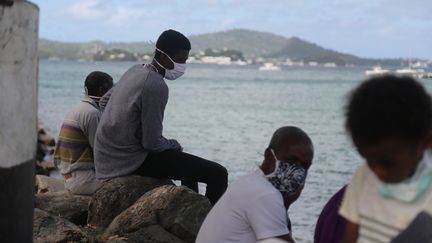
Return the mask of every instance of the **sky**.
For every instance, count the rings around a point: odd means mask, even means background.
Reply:
[[[178,30],[187,36],[239,28],[268,32],[287,37],[295,36],[327,48],[362,57],[381,58],[390,58],[399,57],[432,59],[432,0],[155,0],[31,0],[40,7],[40,37],[58,41],[79,42],[94,40],[110,41],[155,41],[161,32],[169,28]]]

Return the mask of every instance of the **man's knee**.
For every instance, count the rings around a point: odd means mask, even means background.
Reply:
[[[228,180],[228,173],[227,169],[223,166],[219,164],[216,164],[215,168],[212,170],[213,180],[215,180],[219,182],[219,183],[223,183],[227,184]]]

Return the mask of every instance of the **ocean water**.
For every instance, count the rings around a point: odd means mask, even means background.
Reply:
[[[165,112],[164,135],[168,138],[176,138],[182,145],[185,151],[220,163],[228,169],[230,182],[247,173],[256,169],[263,159],[263,153],[274,131],[281,126],[292,125],[300,127],[310,135],[315,147],[315,156],[309,172],[305,188],[299,200],[291,206],[289,213],[293,226],[293,234],[297,242],[312,242],[315,223],[322,208],[330,197],[350,180],[352,174],[362,161],[356,152],[344,129],[344,107],[348,92],[365,79],[363,68],[291,68],[285,67],[280,71],[258,71],[258,66],[237,66],[189,65],[186,74],[180,79],[167,82],[170,89],[170,98]],[[113,76],[115,83],[133,63],[123,62],[63,62],[41,61],[39,75],[39,120],[52,136],[57,136],[63,118],[71,107],[79,101],[84,92],[83,85],[86,75],[93,70],[105,71]],[[431,90],[432,86],[425,81],[427,88]]]

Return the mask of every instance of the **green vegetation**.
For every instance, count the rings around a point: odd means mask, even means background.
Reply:
[[[270,33],[260,32],[242,29],[233,29],[233,30],[190,36],[192,47],[191,56],[201,56],[205,55],[214,56],[227,56],[234,60],[276,60],[283,61],[288,58],[295,61],[313,62],[322,63],[334,63],[338,65],[401,65],[403,59],[366,59],[324,48],[296,37],[288,38]],[[126,60],[130,61],[143,60],[144,55],[151,56],[154,50],[154,43],[149,41],[145,42],[133,42],[129,43],[121,42],[114,42],[108,43],[100,41],[95,41],[82,43],[60,42],[40,39],[39,46],[39,55],[41,59],[56,58],[70,60]]]
[[[228,49],[221,50],[217,49],[211,49],[209,48],[204,51],[204,56],[208,56],[219,57],[221,56],[230,57],[232,61],[235,61],[239,60],[244,61],[243,53],[241,51]]]
[[[93,55],[93,60],[98,61],[109,61],[107,60],[114,61],[137,61],[138,59],[138,55],[130,52],[118,49],[111,49],[113,50],[100,51]]]

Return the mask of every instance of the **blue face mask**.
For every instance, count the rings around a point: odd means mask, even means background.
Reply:
[[[288,162],[283,162],[277,159],[275,155],[273,150],[271,150],[274,157],[276,161],[275,166],[275,170],[271,173],[266,176],[270,183],[285,196],[289,197],[295,195],[298,191],[298,190],[304,186],[307,174],[307,170],[306,169],[295,164],[292,164]]]
[[[421,197],[429,186],[432,178],[432,156],[431,151],[427,150],[424,154],[422,160],[418,164],[414,173],[413,176],[399,183],[382,183],[379,188],[379,193],[382,197],[395,199],[399,201],[408,203],[416,200]]]

